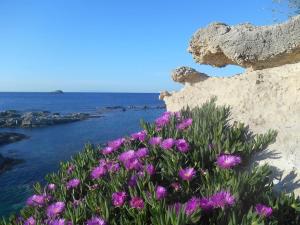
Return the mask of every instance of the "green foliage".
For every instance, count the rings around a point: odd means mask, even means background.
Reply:
[[[99,148],[90,144],[86,145],[84,151],[76,155],[68,162],[62,163],[59,171],[46,176],[46,182],[55,184],[56,188],[53,192],[37,183],[34,187],[35,194],[44,194],[51,195],[50,202],[61,201],[66,202],[66,208],[60,217],[75,224],[84,224],[93,216],[99,216],[106,220],[111,225],[126,224],[149,225],[190,225],[194,224],[239,225],[269,225],[300,224],[300,200],[293,195],[289,196],[284,194],[277,196],[272,192],[272,181],[270,177],[271,172],[267,165],[250,169],[248,163],[251,156],[256,152],[264,150],[267,146],[275,141],[276,131],[270,131],[262,135],[253,135],[245,125],[235,122],[231,124],[229,120],[230,114],[230,107],[217,107],[213,100],[199,108],[191,109],[187,108],[180,113],[183,118],[193,118],[192,126],[184,130],[177,130],[178,120],[177,116],[172,116],[168,124],[159,131],[154,124],[142,122],[142,126],[147,132],[147,137],[145,141],[126,141],[124,145],[110,155],[104,155],[99,152]],[[146,173],[138,178],[136,186],[128,187],[128,181],[132,175],[139,176],[138,172],[134,170],[127,170],[122,165],[117,173],[107,173],[103,178],[92,180],[90,174],[92,169],[99,165],[99,159],[116,161],[121,153],[132,149],[136,150],[146,146],[149,150],[149,155],[143,161],[143,165],[151,163],[157,169],[153,177]],[[178,212],[172,206],[176,203],[184,204],[193,197],[204,198],[223,190],[229,191],[235,197],[235,204],[229,206],[207,210],[199,208],[189,215],[185,212],[185,208],[181,207]],[[150,137],[159,136],[163,138],[185,139],[189,143],[190,149],[186,154],[176,150],[164,150],[159,146],[153,146],[148,143]],[[37,220],[37,224],[45,224],[46,215],[45,210],[46,206],[40,207],[25,206],[20,212],[20,216],[25,219],[32,216]],[[222,169],[216,165],[216,159],[222,153],[238,155],[242,158],[242,163],[231,169]],[[267,218],[257,214],[254,209],[257,203],[267,204],[273,208],[273,215]],[[190,181],[182,181],[178,175],[179,170],[188,167],[194,167],[197,175]],[[128,196],[126,203],[120,207],[115,207],[112,202],[112,194],[123,190]],[[129,200],[135,196],[142,198],[145,204],[143,209],[138,210],[130,207]],[[168,192],[167,197],[162,200],[156,200],[155,189],[158,185],[166,187]],[[66,189],[66,183],[73,178],[78,178],[81,182],[79,186],[73,189]],[[3,220],[0,224],[21,224],[16,216],[11,216],[7,221]],[[177,181],[182,187],[176,191],[170,184]],[[68,171],[69,166],[75,167],[72,172]]]

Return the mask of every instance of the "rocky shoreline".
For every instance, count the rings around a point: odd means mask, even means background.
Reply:
[[[95,115],[91,116],[90,114],[84,113],[75,113],[64,115],[59,114],[61,113],[52,113],[48,111],[28,112],[19,112],[15,110],[8,110],[6,111],[0,112],[0,128],[31,128],[49,126],[54,125],[74,122],[84,120],[92,117],[96,117]],[[98,114],[97,117],[101,117]]]
[[[124,112],[128,110],[145,110],[160,109],[164,109],[167,107],[164,105],[157,105],[153,106],[145,105],[139,106],[133,105],[129,105],[131,106],[109,106],[100,108],[97,110],[99,113],[103,113],[113,111],[122,111]]]
[[[84,113],[72,113],[64,115],[58,113],[54,113],[47,111],[41,111],[21,112],[14,110],[8,110],[0,112],[0,128],[32,128],[49,126],[80,121],[92,118],[102,117],[102,113],[105,113],[115,111],[122,111],[124,112],[128,110],[146,110],[161,109],[165,109],[165,105],[157,105],[153,106],[145,105],[140,106],[132,105],[130,106],[110,106],[98,108],[94,114]]]
[[[8,110],[0,112],[0,128],[35,128],[75,122],[85,120],[91,118],[103,117],[103,113],[115,112],[118,111],[124,112],[130,110],[141,110],[164,109],[166,105],[157,105],[153,106],[145,105],[140,106],[132,105],[130,106],[110,106],[98,108],[94,114],[82,113],[72,113],[65,115],[58,113],[52,113],[48,111],[21,112],[14,110]],[[20,133],[8,132],[0,132],[0,146],[16,142],[25,139],[30,138],[25,135]],[[0,174],[5,171],[11,168],[15,165],[23,162],[23,159],[17,159],[5,157],[0,154]]]

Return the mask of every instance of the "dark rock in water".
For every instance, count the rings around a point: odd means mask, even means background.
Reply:
[[[128,106],[108,106],[100,109],[100,112],[118,111],[137,110],[143,110],[160,109],[164,109],[167,107],[164,105],[157,105],[153,106],[149,105],[141,105],[143,106],[137,105],[130,105]]]
[[[59,124],[74,122],[79,121],[90,118],[90,115],[86,113],[76,113],[65,115],[61,115],[58,113],[52,113],[48,111],[31,112],[27,112],[23,113],[11,110],[9,111],[0,112],[0,128],[18,128],[16,127],[28,128],[41,127]]]
[[[166,109],[166,105],[160,105],[155,107],[157,108],[155,109]]]
[[[126,111],[126,107],[120,106],[108,106],[104,108],[107,110],[117,110]]]
[[[23,140],[24,139],[28,138],[26,135],[18,133],[8,132],[0,132],[0,146],[6,144],[8,144]],[[21,159],[17,159],[5,157],[0,154],[0,174],[5,171],[10,169],[15,165],[23,162],[23,160]]]
[[[23,162],[25,160],[20,159],[16,159],[5,157],[0,154],[0,174],[7,170],[11,169],[13,166],[19,164]]]
[[[29,138],[26,135],[18,133],[8,132],[0,132],[0,145],[2,145],[12,143],[23,140],[24,139]]]

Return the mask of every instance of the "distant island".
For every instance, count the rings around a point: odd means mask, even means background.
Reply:
[[[65,93],[61,90],[56,90],[50,93],[58,94],[62,94]]]

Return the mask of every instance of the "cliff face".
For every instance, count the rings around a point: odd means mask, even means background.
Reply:
[[[244,66],[252,69],[242,74],[225,78],[209,77],[199,72],[198,80],[196,77],[197,71],[186,67],[182,67],[175,70],[172,75],[174,81],[186,84],[179,92],[165,94],[161,96],[165,102],[169,111],[177,111],[186,106],[193,107],[199,106],[213,97],[217,97],[217,104],[224,105],[230,105],[232,108],[232,121],[240,121],[249,125],[250,129],[256,133],[262,133],[269,129],[274,129],[278,131],[277,141],[269,148],[268,152],[261,153],[255,157],[254,161],[261,163],[267,162],[273,167],[278,184],[276,186],[277,189],[287,191],[295,191],[296,194],[300,195],[300,74],[300,58],[295,55],[300,55],[299,44],[289,45],[284,44],[292,42],[288,35],[285,42],[281,44],[282,52],[275,51],[272,47],[261,49],[259,55],[257,55],[259,51],[250,50],[247,41],[250,37],[253,38],[253,43],[257,43],[257,49],[264,40],[257,32],[268,29],[271,30],[277,30],[274,27],[280,26],[281,31],[281,35],[275,32],[263,32],[270,34],[269,40],[281,40],[283,35],[290,32],[297,32],[290,38],[298,37],[298,42],[300,37],[300,17],[296,17],[282,25],[277,25],[272,28],[268,27],[258,28],[248,25],[244,29],[242,24],[235,28],[227,28],[230,30],[239,29],[240,34],[244,35],[245,43],[240,40],[234,52],[243,52],[249,55],[243,60],[238,61],[233,58],[220,64],[218,63],[224,59],[225,45],[232,42],[232,36],[225,35],[218,37],[222,42],[217,49],[224,53],[215,55],[208,60],[205,56],[209,49],[215,48],[215,42],[211,40],[212,36],[207,34],[208,30],[205,28],[206,36],[200,36],[205,31],[201,30],[194,35],[189,48],[197,62],[206,63],[216,66],[220,66],[226,64],[236,64]],[[203,41],[199,41],[200,37],[205,41],[206,45],[202,46]],[[289,24],[294,26],[294,31],[291,31]],[[225,25],[221,23],[222,31]],[[233,50],[235,45],[230,45]],[[190,77],[188,71],[192,71]],[[246,61],[250,56],[251,60]],[[218,33],[223,33],[219,29]]]

